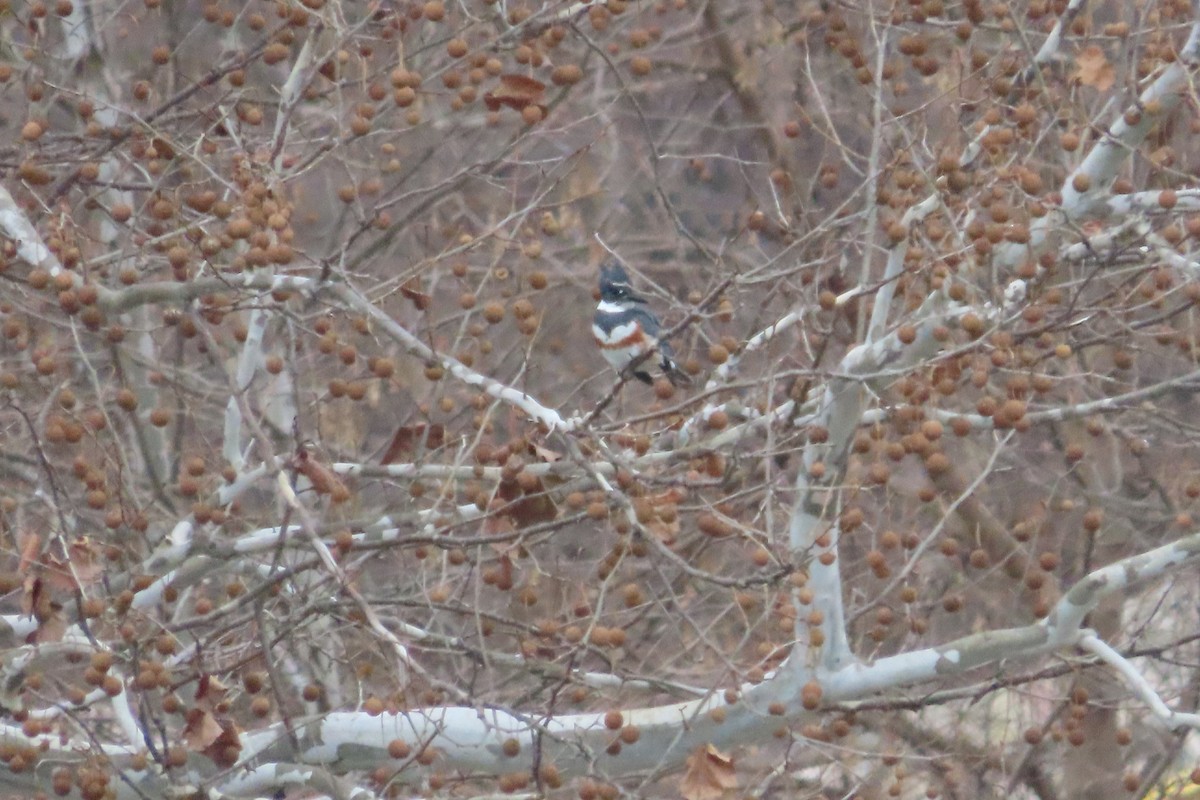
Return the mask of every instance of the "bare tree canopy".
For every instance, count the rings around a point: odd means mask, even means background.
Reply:
[[[135,0],[0,1],[0,543],[0,796],[104,798],[677,797],[1041,798],[1174,797],[1195,789],[1200,697],[1200,147],[1200,0],[587,0]],[[670,349],[613,370],[591,338],[600,264],[613,258],[628,268],[603,309],[648,321]]]

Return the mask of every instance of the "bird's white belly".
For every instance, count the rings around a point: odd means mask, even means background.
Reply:
[[[641,354],[646,348],[648,343],[639,337],[637,323],[631,322],[617,326],[607,332],[593,323],[592,330],[593,336],[599,345],[602,353],[606,360],[617,369],[622,369],[636,356]]]
[[[605,349],[601,351],[604,357],[609,364],[619,371],[625,367],[633,358],[636,354],[632,351],[627,349]]]

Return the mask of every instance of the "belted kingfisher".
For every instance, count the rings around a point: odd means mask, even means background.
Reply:
[[[670,344],[657,338],[662,328],[658,318],[645,307],[646,299],[635,293],[627,273],[623,267],[613,259],[601,266],[599,282],[600,300],[593,319],[592,334],[606,360],[619,372],[623,372],[636,357],[652,349],[657,349],[661,370],[674,386],[690,384],[690,378],[676,365]],[[646,384],[652,384],[652,379],[644,363],[632,374]]]

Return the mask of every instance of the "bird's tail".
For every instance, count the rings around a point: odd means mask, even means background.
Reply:
[[[660,359],[660,369],[674,387],[678,388],[692,385],[692,378],[676,363],[674,351],[667,341],[655,341]]]
[[[679,367],[672,357],[664,354],[662,360],[661,367],[664,374],[668,379],[672,385],[678,388],[692,385],[692,377]]]

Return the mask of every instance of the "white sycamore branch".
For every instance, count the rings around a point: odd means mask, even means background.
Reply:
[[[1125,114],[1121,114],[1080,163],[1064,180],[1061,191],[1062,201],[1057,213],[1050,213],[1036,220],[1030,227],[1030,235],[1028,244],[1009,244],[995,250],[993,262],[996,266],[1011,268],[1023,262],[1031,251],[1036,252],[1044,247],[1051,233],[1063,219],[1077,221],[1092,213],[1099,207],[1112,203],[1111,186],[1121,167],[1139,147],[1156,125],[1168,116],[1189,93],[1189,85],[1195,65],[1200,59],[1200,21],[1191,27],[1189,35],[1177,58],[1139,95],[1136,105]]]
[[[1095,647],[1080,623],[1102,598],[1200,562],[1200,532],[1092,572],[1067,592],[1044,621],[1029,626],[976,633],[940,646],[882,658],[872,663],[851,663],[833,671],[818,669],[803,680],[800,671],[783,668],[757,685],[742,684],[733,703],[719,692],[701,700],[622,711],[624,725],[636,726],[641,737],[615,755],[607,751],[616,734],[605,726],[604,712],[530,718],[502,710],[455,707],[416,709],[374,717],[364,712],[341,712],[303,722],[297,729],[302,751],[293,753],[279,725],[243,736],[245,760],[249,765],[283,760],[325,765],[338,770],[365,769],[388,763],[397,766],[404,762],[387,757],[387,746],[393,739],[436,748],[439,768],[489,772],[531,769],[535,758],[570,775],[592,770],[617,775],[677,763],[700,744],[730,747],[769,737],[781,725],[791,725],[806,715],[801,689],[807,680],[819,686],[822,704],[848,703],[891,689],[960,674],[1000,660],[1024,659],[1075,646]],[[516,758],[505,756],[504,742],[511,737],[522,746]],[[1171,712],[1174,723],[1191,724],[1192,716]]]
[[[1154,714],[1158,717],[1171,729],[1188,727],[1200,730],[1200,714],[1175,712],[1170,709],[1149,683],[1145,676],[1134,667],[1131,662],[1091,631],[1085,631],[1079,641],[1079,646],[1115,669]]]

